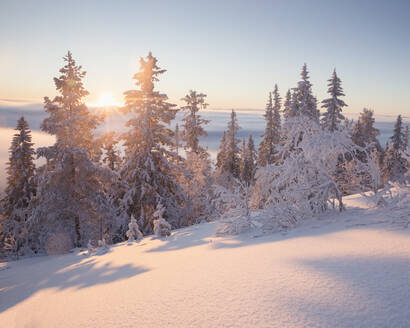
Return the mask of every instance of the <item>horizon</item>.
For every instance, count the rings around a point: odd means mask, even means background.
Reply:
[[[85,102],[93,104],[103,101],[122,104],[124,91],[135,88],[132,77],[139,68],[138,60],[150,51],[158,58],[160,67],[168,70],[159,83],[158,90],[168,95],[172,102],[181,105],[180,99],[191,89],[207,94],[210,107],[224,110],[264,108],[270,91],[277,83],[282,99],[287,89],[295,87],[303,64],[307,63],[314,94],[320,101],[327,97],[327,84],[332,72],[336,68],[346,95],[344,99],[348,105],[344,113],[360,112],[365,107],[374,110],[376,115],[408,116],[410,112],[410,95],[407,91],[410,49],[409,35],[405,32],[410,26],[405,13],[410,9],[409,1],[382,2],[362,0],[339,3],[320,1],[309,3],[301,1],[261,1],[254,5],[241,1],[211,1],[204,5],[198,3],[179,1],[168,3],[160,0],[154,4],[142,2],[123,1],[120,5],[107,1],[72,2],[69,8],[64,7],[62,2],[43,1],[39,3],[24,1],[3,3],[0,18],[3,26],[0,32],[0,69],[2,73],[0,84],[0,99],[29,104],[40,103],[44,96],[53,97],[56,93],[53,81],[63,63],[62,57],[70,50],[77,62],[86,70],[85,87],[90,93]],[[137,14],[141,12],[156,12],[155,27],[144,17]],[[70,24],[61,24],[59,15],[63,10],[70,19]],[[328,33],[329,26],[335,33]],[[343,23],[349,17],[349,25]]]

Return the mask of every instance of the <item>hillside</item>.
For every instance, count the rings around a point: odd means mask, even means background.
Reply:
[[[410,232],[408,228],[409,208],[402,205],[383,210],[369,208],[361,196],[351,196],[346,199],[349,209],[341,215],[332,213],[319,221],[310,222],[287,233],[264,235],[249,234],[238,237],[214,237],[215,223],[208,223],[177,230],[166,241],[147,237],[139,243],[114,245],[106,254],[87,255],[84,250],[65,255],[24,259],[4,265],[0,268],[0,327],[184,327],[408,327],[410,322]]]

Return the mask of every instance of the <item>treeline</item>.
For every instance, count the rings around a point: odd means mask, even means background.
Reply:
[[[141,239],[143,235],[154,233],[159,236],[168,236],[173,229],[221,217],[229,218],[222,232],[237,233],[251,227],[250,210],[257,209],[266,214],[260,226],[266,231],[294,225],[304,219],[336,206],[343,211],[342,195],[367,190],[376,191],[392,182],[407,183],[409,158],[408,147],[408,126],[404,131],[400,115],[390,142],[384,150],[377,141],[378,130],[374,128],[373,112],[365,108],[355,123],[346,120],[341,112],[345,106],[341,81],[335,71],[329,81],[329,97],[320,103],[325,112],[320,113],[317,100],[313,95],[306,64],[302,68],[301,78],[296,87],[287,91],[283,104],[277,85],[269,95],[265,113],[266,127],[257,150],[251,135],[241,142],[236,135],[240,128],[234,110],[226,130],[223,134],[215,166],[213,166],[207,149],[200,144],[200,138],[207,135],[205,127],[209,122],[201,117],[199,111],[207,107],[205,94],[191,91],[182,99],[185,105],[178,109],[174,104],[169,103],[166,95],[156,90],[155,85],[165,70],[160,68],[152,54],[140,59],[140,71],[134,75],[136,89],[124,92],[126,105],[120,110],[131,118],[126,123],[127,131],[121,135],[112,131],[97,137],[94,130],[104,121],[104,116],[90,112],[83,100],[89,94],[82,83],[86,73],[74,60],[70,52],[64,58],[65,64],[54,81],[58,95],[52,99],[44,97],[44,106],[47,116],[40,127],[43,131],[55,136],[56,143],[52,146],[34,149],[28,124],[23,117],[19,120],[10,149],[6,195],[1,204],[0,248],[3,255],[24,255],[61,252],[76,247]],[[181,123],[174,131],[169,128],[178,110],[185,113]],[[35,169],[34,160],[35,156],[45,158],[45,164]],[[185,152],[184,158],[178,152],[182,145]]]

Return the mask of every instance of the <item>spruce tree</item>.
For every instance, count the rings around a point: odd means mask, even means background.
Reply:
[[[283,114],[285,122],[291,117],[292,113],[292,94],[290,89],[289,88],[286,94],[283,109]]]
[[[28,207],[31,200],[35,195],[36,187],[34,180],[35,165],[34,164],[34,150],[28,123],[23,116],[17,122],[16,133],[13,137],[9,152],[9,160],[7,168],[7,179],[6,196],[2,200],[5,219],[2,220],[0,236],[2,247],[5,247],[10,253],[17,254],[24,253],[23,247],[27,247],[26,221],[28,214]]]
[[[241,169],[241,180],[248,186],[253,185],[256,171],[256,152],[254,142],[252,136],[253,135],[249,135],[247,145],[244,138],[243,140],[242,149],[243,147],[241,158],[242,156]]]
[[[180,135],[179,126],[180,125],[176,124],[174,134],[174,149],[176,154],[179,155],[180,139]]]
[[[105,153],[105,155],[102,161],[103,163],[113,171],[114,171],[118,170],[121,164],[121,158],[118,148],[117,150],[118,141],[116,137],[115,131],[111,131],[107,133],[102,137],[102,147]]]
[[[273,107],[272,94],[270,91],[269,95],[265,113],[264,115],[266,123],[265,131],[262,136],[262,139],[259,145],[258,154],[258,166],[265,166],[269,164],[273,163],[275,154],[274,145],[274,126]]]
[[[326,99],[322,101],[322,107],[326,109],[326,112],[323,114],[321,122],[323,127],[331,132],[337,130],[342,121],[346,118],[341,114],[343,107],[347,106],[343,100],[339,99],[339,97],[344,96],[343,90],[341,86],[341,82],[340,78],[336,75],[336,70],[333,70],[332,78],[328,80],[328,92],[331,97]]]
[[[393,144],[388,148],[386,147],[384,163],[383,168],[383,178],[384,182],[391,181],[396,182],[400,182],[404,181],[408,168],[407,159],[403,156],[405,151],[407,147],[405,141],[406,136],[403,132],[401,114],[397,118],[394,129],[394,135],[390,138]]]
[[[394,133],[392,137],[390,138],[392,142],[392,147],[397,150],[400,150],[404,148],[403,146],[404,146],[405,133],[403,131],[401,114],[400,116],[399,114],[395,123],[394,129]]]
[[[157,60],[150,52],[146,58],[140,58],[140,71],[133,76],[138,89],[126,91],[124,112],[133,116],[127,123],[129,130],[124,136],[126,152],[126,161],[121,171],[121,176],[128,186],[123,197],[123,208],[129,217],[133,215],[139,218],[138,223],[143,233],[148,234],[153,232],[153,214],[158,203],[161,202],[165,209],[164,218],[175,228],[187,225],[187,218],[184,211],[185,196],[176,178],[176,168],[171,162],[178,155],[170,150],[173,146],[173,132],[165,124],[169,125],[176,115],[175,105],[167,102],[168,97],[154,89],[155,82],[159,81],[159,76],[167,71],[157,66]]]
[[[199,145],[199,137],[203,136],[207,136],[207,132],[204,130],[203,126],[209,123],[209,121],[204,119],[198,114],[199,110],[204,109],[209,105],[205,101],[206,95],[202,93],[198,93],[195,91],[191,90],[185,97],[181,99],[187,104],[181,108],[186,112],[186,113],[183,119],[183,123],[182,140],[186,143],[185,150],[197,153],[198,154],[201,152],[205,152],[205,149]]]
[[[281,107],[281,96],[280,98],[278,87],[276,83],[274,88],[273,95],[273,102],[274,100],[273,109],[273,128],[274,136],[273,141],[275,145],[278,145],[280,141],[281,129],[281,117],[280,113]]]
[[[23,116],[17,122],[16,130],[17,132],[14,136],[9,151],[9,160],[7,168],[8,177],[7,178],[6,196],[4,200],[4,213],[8,216],[16,209],[22,209],[27,208],[31,199],[35,194],[36,187],[33,180],[35,168],[34,161],[34,156],[35,152],[33,146],[31,134],[28,123]]]
[[[224,164],[224,170],[230,174],[235,178],[239,178],[240,174],[240,160],[239,156],[240,150],[238,146],[239,140],[236,136],[238,131],[240,128],[237,121],[236,112],[232,109],[231,115],[231,119],[229,123],[228,122],[228,127],[226,135],[226,142],[227,147],[226,160]]]
[[[37,196],[32,205],[33,213],[31,220],[33,233],[38,250],[53,251],[47,249],[50,238],[57,232],[61,233],[70,238],[75,246],[85,246],[88,240],[102,240],[104,231],[110,226],[115,218],[114,211],[106,193],[107,187],[111,180],[111,176],[108,170],[102,168],[95,162],[100,152],[100,146],[96,141],[93,135],[95,129],[102,121],[102,117],[91,113],[84,102],[84,98],[89,93],[84,89],[83,80],[86,74],[73,58],[70,51],[64,58],[65,64],[60,70],[61,75],[53,80],[59,94],[52,100],[47,97],[44,98],[44,109],[49,116],[43,120],[41,127],[43,131],[55,136],[57,140],[53,146],[38,149],[38,155],[46,158],[47,162],[39,171]]]
[[[276,149],[280,141],[281,127],[280,109],[281,107],[281,98],[279,94],[277,85],[275,83],[272,100],[272,93],[269,93],[268,104],[267,102],[265,115],[266,125],[264,134],[262,136],[262,140],[259,145],[259,157],[258,155],[259,160],[258,165],[260,166],[264,166],[268,164],[272,164],[275,160],[277,155],[277,151]]]
[[[226,131],[223,131],[220,142],[219,150],[217,154],[216,164],[216,168],[220,170],[222,170],[222,165],[223,167],[226,158],[227,150],[227,146]]]
[[[302,68],[301,75],[301,81],[299,81],[297,86],[294,90],[295,96],[296,97],[293,102],[293,114],[301,114],[312,119],[317,122],[319,122],[319,116],[320,112],[317,108],[317,102],[316,98],[312,95],[312,85],[309,79],[309,74],[305,63]]]

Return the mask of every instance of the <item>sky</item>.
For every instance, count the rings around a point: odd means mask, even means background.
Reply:
[[[101,1],[46,1],[12,1],[0,0],[0,103],[20,105],[41,102],[44,96],[52,97],[56,94],[53,79],[63,64],[62,58],[69,49],[77,61],[87,72],[85,86],[90,93],[86,102],[97,103],[102,96],[119,103],[123,102],[123,92],[134,87],[132,76],[139,68],[138,59],[150,51],[159,59],[159,65],[168,70],[161,78],[158,89],[167,94],[172,102],[181,104],[180,99],[191,89],[206,93],[211,109],[263,109],[269,93],[276,82],[283,97],[287,89],[296,86],[303,63],[307,62],[315,95],[321,100],[326,97],[327,81],[335,67],[342,81],[345,92],[346,112],[359,112],[364,107],[372,108],[376,114],[410,116],[410,22],[409,18],[410,1],[347,0],[343,1],[222,1],[141,1],[135,0]]]

